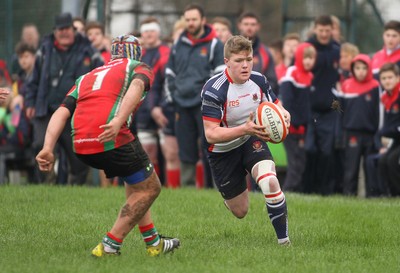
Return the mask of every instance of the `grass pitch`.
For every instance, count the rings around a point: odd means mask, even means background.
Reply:
[[[155,224],[160,234],[179,237],[182,247],[170,255],[153,258],[147,256],[138,229],[134,229],[125,240],[121,256],[97,259],[90,256],[90,250],[99,243],[104,233],[110,229],[124,200],[124,188],[107,188],[40,186],[2,186],[0,190],[0,272],[186,272],[308,272],[400,272],[399,244],[400,240],[400,199],[365,199],[338,197],[327,197],[287,194],[289,214],[289,229],[292,245],[289,249],[278,246],[273,228],[268,219],[262,194],[252,192],[249,214],[242,220],[237,219],[227,211],[218,192],[214,190],[181,189],[177,190],[164,189],[152,208]]]

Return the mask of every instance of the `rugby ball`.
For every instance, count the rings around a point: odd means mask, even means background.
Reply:
[[[256,124],[267,127],[264,129],[269,134],[271,139],[270,142],[275,143],[279,143],[283,141],[286,137],[288,132],[284,121],[284,117],[280,107],[271,102],[262,102],[258,107],[256,113]]]

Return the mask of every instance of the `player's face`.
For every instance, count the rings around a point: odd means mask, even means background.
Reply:
[[[56,40],[59,44],[60,46],[69,48],[74,42],[75,38],[75,32],[73,27],[65,27],[67,28],[63,28],[54,30],[54,35]]]
[[[216,32],[217,37],[224,43],[232,36],[232,34],[229,29],[228,26],[225,25],[220,23],[215,23],[214,22],[213,27]]]
[[[87,31],[87,37],[95,48],[100,49],[103,47],[103,40],[104,36],[100,29],[96,28],[92,28]]]
[[[380,82],[384,90],[391,92],[399,82],[400,81],[400,77],[396,75],[393,71],[387,71],[381,73],[379,78],[380,80]]]
[[[396,48],[396,47],[400,45],[400,33],[394,30],[390,29],[389,29],[385,31],[384,30],[383,37],[384,44],[386,48],[387,49],[392,50]]]
[[[332,31],[333,29],[331,25],[319,25],[319,24],[315,26],[314,31],[314,32],[319,43],[323,45],[327,45],[330,41],[332,37]]]
[[[256,36],[259,31],[260,27],[260,26],[256,18],[248,17],[247,18],[243,18],[239,24],[238,22],[238,28],[241,35],[247,38],[252,39]]]
[[[283,47],[282,51],[286,59],[292,59],[293,58],[298,45],[299,45],[299,41],[295,39],[292,39],[284,41]]]
[[[310,71],[313,67],[315,63],[315,54],[314,56],[310,56],[303,58],[303,64],[304,68],[306,71]]]
[[[159,43],[160,39],[160,35],[159,31],[155,30],[149,30],[141,33],[141,44],[145,47],[146,47],[150,48],[155,46]]]
[[[253,57],[252,52],[243,51],[237,54],[231,54],[231,55],[229,59],[225,58],[225,63],[227,66],[229,76],[231,77],[234,83],[241,84],[247,81],[250,77],[253,66]]]
[[[356,79],[360,82],[364,81],[367,75],[368,71],[368,67],[365,63],[356,61],[353,68],[353,72]]]
[[[184,13],[184,17],[186,25],[186,30],[193,36],[197,37],[201,32],[205,24],[205,18],[202,18],[200,12],[196,9],[192,9],[194,10],[189,10]]]

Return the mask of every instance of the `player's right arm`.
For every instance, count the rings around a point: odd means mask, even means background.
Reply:
[[[253,135],[258,137],[264,141],[270,141],[269,134],[264,131],[265,126],[261,126],[254,123],[254,114],[250,113],[249,117],[245,123],[239,126],[230,128],[222,127],[220,126],[220,122],[209,119],[203,116],[203,121],[205,133],[206,138],[208,143],[213,144],[230,141],[246,135]]]
[[[136,73],[127,91],[122,100],[121,106],[118,112],[109,123],[99,126],[105,130],[98,137],[99,141],[102,143],[115,140],[122,125],[126,122],[128,118],[137,107],[142,99],[143,92],[150,89],[151,84],[153,80],[153,74],[150,68],[146,65],[142,65],[136,69]]]
[[[51,171],[54,165],[54,156],[53,151],[56,143],[64,128],[67,121],[71,115],[69,110],[65,107],[59,107],[53,114],[47,127],[45,138],[44,145],[42,149],[35,158],[38,163],[40,171]]]
[[[67,121],[71,117],[74,112],[76,107],[77,91],[77,87],[74,85],[68,93],[60,107],[55,111],[50,120],[46,131],[44,143],[43,147],[36,157],[36,161],[38,162],[39,168],[42,171],[48,172],[52,170],[55,160],[53,151],[56,144],[60,136],[63,131]]]
[[[255,135],[264,140],[269,140],[268,134],[264,132],[265,126],[260,126],[254,123],[254,113],[250,113],[246,122],[236,127],[221,127],[221,123],[223,118],[225,99],[212,91],[208,91],[207,88],[208,84],[206,84],[202,92],[202,115],[205,134],[206,139],[209,144],[213,144],[231,141],[245,135]]]

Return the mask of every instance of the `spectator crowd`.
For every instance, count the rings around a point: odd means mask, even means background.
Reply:
[[[287,167],[282,186],[285,191],[306,193],[357,195],[360,172],[364,172],[366,197],[399,196],[400,191],[400,21],[393,20],[385,23],[382,32],[383,48],[374,53],[360,52],[357,46],[345,41],[341,34],[340,20],[332,15],[322,15],[315,18],[314,24],[305,40],[297,33],[289,33],[268,45],[264,44],[258,35],[262,32],[260,19],[255,12],[244,11],[235,22],[238,33],[251,41],[253,48],[253,69],[265,75],[277,97],[291,114],[290,133],[283,144],[287,155]],[[68,12],[55,16],[53,32],[41,38],[36,25],[28,23],[24,25],[11,64],[0,61],[0,88],[10,89],[10,94],[1,102],[0,114],[0,184],[6,183],[11,169],[17,168],[23,171],[29,183],[47,183],[69,185],[93,185],[108,186],[122,183],[118,178],[107,179],[101,170],[91,169],[76,157],[73,150],[70,123],[65,127],[56,145],[57,165],[54,173],[44,175],[32,161],[43,145],[46,129],[51,116],[80,76],[110,61],[110,38],[100,22],[86,22],[81,18],[73,18]],[[207,156],[201,141],[204,131],[201,110],[201,89],[209,78],[225,70],[224,44],[233,34],[232,22],[225,17],[215,17],[208,21],[202,7],[192,4],[185,9],[182,16],[175,24],[168,38],[162,40],[160,22],[154,17],[146,17],[140,24],[139,29],[131,32],[141,40],[142,61],[153,69],[154,81],[146,98],[137,110],[130,130],[137,136],[150,159],[164,186],[172,188],[187,186],[214,188]],[[248,177],[248,187],[254,189],[254,182]],[[98,74],[96,80],[101,85],[102,75]],[[95,118],[97,113],[87,113]]]

